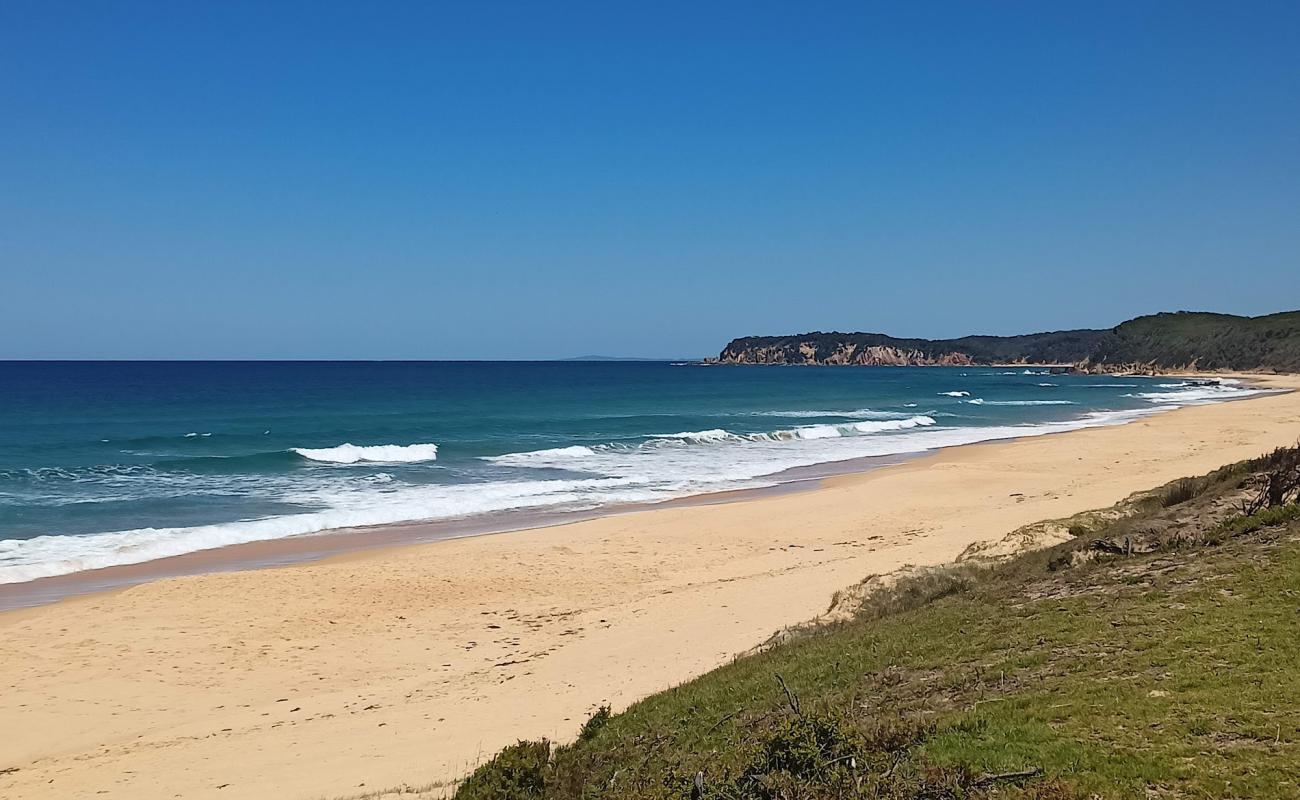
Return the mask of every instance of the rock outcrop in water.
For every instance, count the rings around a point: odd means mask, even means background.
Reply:
[[[815,332],[788,336],[743,337],[731,341],[711,363],[736,364],[890,366],[922,366],[1000,364],[1070,366],[1081,371],[1141,373],[1175,369],[1238,370],[1300,372],[1300,312],[1288,312],[1252,318],[1220,314],[1180,312],[1139,317],[1107,330],[1082,329],[1013,336],[972,336],[946,340],[907,339],[872,333]]]

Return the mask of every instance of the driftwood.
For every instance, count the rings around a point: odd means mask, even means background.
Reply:
[[[1000,781],[1004,781],[1021,780],[1036,777],[1042,774],[1043,770],[1038,767],[1031,767],[1025,770],[995,774],[986,774],[976,779],[972,784],[974,786],[985,786]]]
[[[1269,470],[1253,480],[1258,489],[1255,498],[1241,501],[1240,509],[1244,515],[1249,516],[1266,509],[1300,501],[1300,448],[1280,449],[1269,458],[1274,463]]]
[[[711,726],[707,733],[711,734],[727,721],[733,718],[740,713],[741,709],[736,710],[724,716]]]
[[[1123,544],[1120,544],[1108,539],[1096,539],[1092,541],[1090,545],[1091,549],[1101,552],[1117,555],[1131,555],[1133,551],[1133,545],[1131,537],[1125,537]]]
[[[795,714],[801,717],[803,716],[797,696],[790,689],[780,674],[775,674],[776,679],[786,694],[788,704]]]

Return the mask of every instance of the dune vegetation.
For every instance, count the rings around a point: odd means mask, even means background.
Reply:
[[[842,622],[783,633],[757,652],[614,715],[603,708],[571,743],[521,742],[505,750],[460,783],[458,800],[617,798],[1183,798],[1279,798],[1300,796],[1300,648],[1300,450],[1291,448],[1135,495],[1113,508],[1041,524],[1012,534],[1029,540],[1046,528],[1070,532],[1064,543],[993,561],[975,547],[953,566],[916,572],[868,593],[843,592],[836,601],[859,597]]]

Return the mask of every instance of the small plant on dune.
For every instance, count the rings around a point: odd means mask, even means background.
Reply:
[[[1253,481],[1258,490],[1256,496],[1251,500],[1242,502],[1241,509],[1243,516],[1253,515],[1264,509],[1300,502],[1300,447],[1278,449],[1261,459],[1265,471]]]
[[[578,736],[578,740],[581,742],[589,741],[596,736],[609,720],[611,716],[611,708],[607,705],[600,706],[584,724]]]
[[[1160,495],[1161,505],[1166,508],[1172,507],[1188,501],[1199,495],[1205,489],[1205,481],[1194,478],[1183,478],[1174,482]]]
[[[859,620],[869,620],[903,613],[947,597],[965,592],[977,584],[981,567],[962,565],[927,570],[900,580],[894,584],[880,589],[871,594],[856,611]]]
[[[757,763],[751,767],[751,774],[764,774],[772,772],[786,772],[795,777],[813,778],[847,757],[851,758],[856,749],[847,729],[834,717],[818,715],[792,717],[779,726],[765,745]]]
[[[731,787],[739,797],[776,798],[789,796],[792,789],[797,786],[810,796],[813,787],[836,786],[842,791],[855,783],[865,750],[863,741],[847,720],[831,714],[798,712],[792,715],[777,725],[766,738],[761,748]]]
[[[477,768],[457,789],[455,796],[458,800],[531,800],[545,797],[546,777],[551,746],[547,740],[535,741],[521,741],[501,751],[490,761]]]
[[[1242,535],[1252,533],[1264,528],[1289,522],[1300,518],[1300,504],[1290,504],[1279,506],[1271,507],[1250,515],[1239,517],[1228,522],[1224,526],[1224,531],[1233,535]]]

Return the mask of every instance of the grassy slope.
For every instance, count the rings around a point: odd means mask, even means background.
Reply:
[[[1182,312],[1141,317],[1124,323],[1115,329],[1115,336],[1106,341],[1093,360],[1112,363],[1150,363],[1165,367],[1195,366],[1204,369],[1269,369],[1288,372],[1300,371],[1300,312],[1288,312],[1251,318],[1220,314]]]
[[[593,724],[578,743],[555,750],[548,765],[546,746],[533,743],[508,750],[462,785],[459,798],[690,797],[701,772],[705,797],[1223,797],[1300,797],[1300,569],[1300,525],[1293,514],[1275,514],[1266,526],[1232,524],[1257,464],[1228,468],[1172,493],[1148,495],[1128,504],[1118,521],[1098,523],[1071,542],[989,567],[968,566],[921,575],[869,600],[855,620],[774,646]],[[1140,555],[1098,555],[1090,543],[1101,538],[1122,549],[1126,539]],[[1031,777],[992,776],[1033,769]]]

